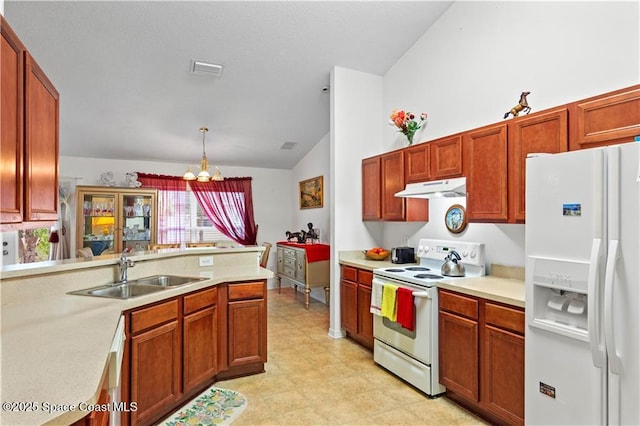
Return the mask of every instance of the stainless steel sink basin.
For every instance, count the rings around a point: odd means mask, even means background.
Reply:
[[[119,283],[111,284],[70,292],[67,294],[101,297],[117,299],[127,299],[141,296],[162,291],[170,287],[174,287],[203,280],[207,278],[168,275],[157,275],[129,281],[125,283]]]
[[[127,283],[126,284],[122,284],[110,286],[104,286],[97,288],[85,290],[86,295],[111,298],[124,299],[135,297],[157,292],[163,290],[161,287],[145,285],[135,285]]]
[[[158,275],[156,276],[146,277],[133,281],[138,285],[147,285],[165,287],[169,287],[178,286],[189,283],[199,281],[205,278],[183,276],[171,275]]]

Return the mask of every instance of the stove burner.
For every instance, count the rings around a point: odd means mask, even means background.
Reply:
[[[426,267],[421,267],[418,266],[414,267],[406,267],[405,270],[410,271],[429,271],[430,269]]]
[[[404,272],[404,270],[403,269],[395,268],[388,268],[390,269],[385,269],[386,272]]]
[[[434,274],[417,274],[413,277],[420,279],[439,279],[443,278],[443,276]]]

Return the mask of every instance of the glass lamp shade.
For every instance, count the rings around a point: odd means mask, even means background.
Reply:
[[[185,180],[196,180],[196,176],[194,174],[189,167],[188,170],[184,175],[183,178]]]
[[[219,169],[216,167],[214,174],[211,179],[214,181],[223,181],[224,179]]]

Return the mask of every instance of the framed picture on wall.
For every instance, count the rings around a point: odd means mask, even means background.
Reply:
[[[305,180],[299,182],[299,189],[300,209],[317,208],[323,208],[323,175],[309,179]]]

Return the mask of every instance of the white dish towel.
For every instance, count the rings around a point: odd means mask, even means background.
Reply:
[[[372,314],[380,316],[381,315],[382,297],[384,284],[375,281],[372,283],[371,302],[370,311]]]

